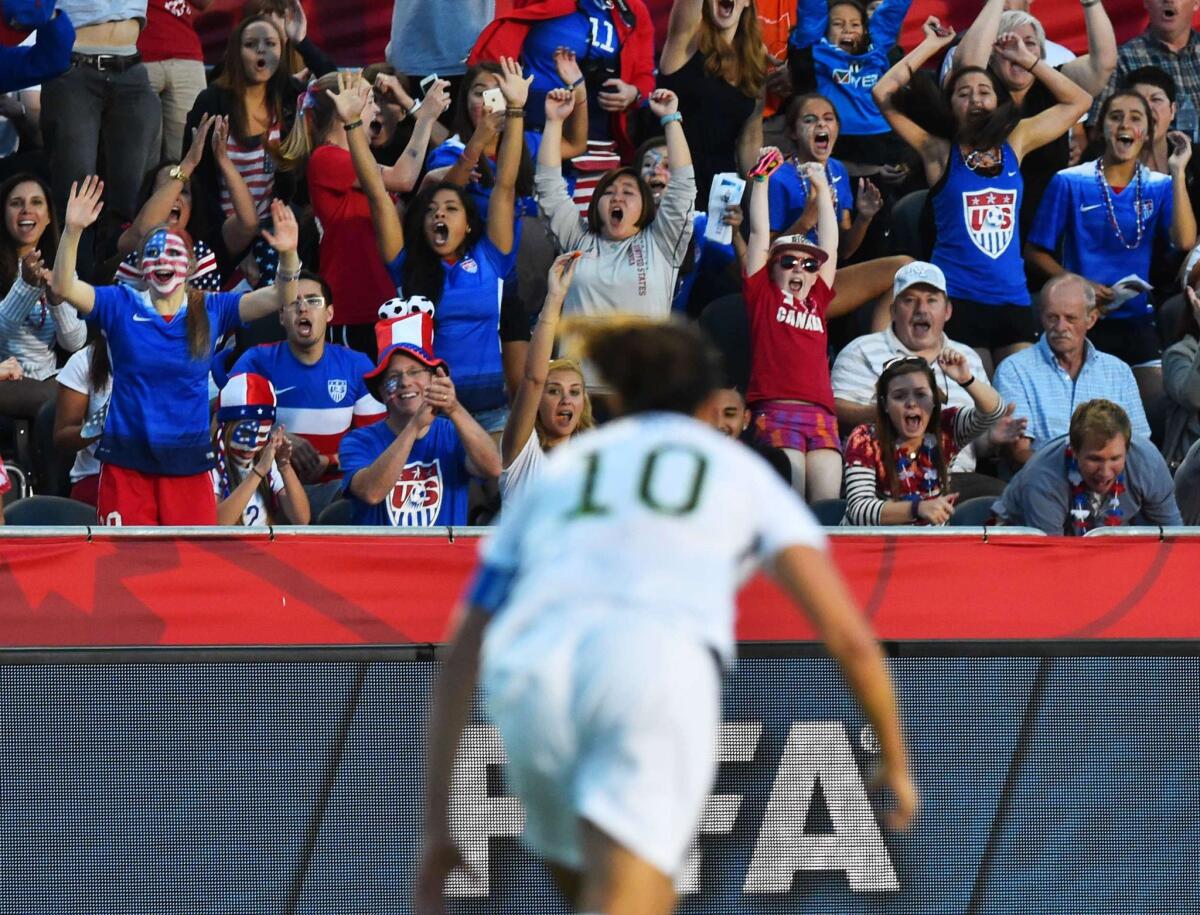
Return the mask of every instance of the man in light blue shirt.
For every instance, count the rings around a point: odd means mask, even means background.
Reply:
[[[1121,360],[1099,351],[1087,340],[1087,333],[1100,317],[1093,289],[1085,279],[1070,272],[1053,277],[1041,291],[1039,311],[1044,332],[1035,345],[1003,360],[995,373],[995,387],[1005,400],[1016,405],[1015,417],[1028,419],[1027,434],[1011,447],[1011,458],[1023,466],[1035,451],[1052,439],[1066,434],[1076,406],[1092,399],[1106,399],[1119,405],[1130,418],[1134,435],[1149,439],[1150,432],[1132,370]]]

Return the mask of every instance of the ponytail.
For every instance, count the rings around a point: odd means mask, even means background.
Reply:
[[[304,92],[297,99],[296,113],[291,130],[279,148],[276,156],[280,171],[291,171],[301,166],[309,157],[329,129],[336,116],[336,109],[326,90],[337,90],[339,74],[335,71],[316,80],[310,81]]]

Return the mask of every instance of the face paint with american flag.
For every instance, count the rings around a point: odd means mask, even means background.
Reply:
[[[190,258],[187,245],[179,235],[163,229],[152,234],[145,244],[141,265],[143,277],[148,286],[161,296],[170,295],[186,281],[190,265]]]
[[[245,419],[237,422],[232,430],[229,449],[236,459],[246,460],[257,454],[268,443],[273,425],[272,420],[265,419]]]

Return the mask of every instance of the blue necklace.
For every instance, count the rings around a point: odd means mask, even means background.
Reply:
[[[1135,240],[1131,243],[1127,241],[1117,220],[1113,205],[1111,188],[1104,175],[1102,165],[1102,158],[1095,161],[1095,178],[1107,211],[1108,220],[1119,241],[1126,250],[1134,250],[1142,246],[1145,227],[1142,202],[1143,183],[1142,178],[1142,167],[1140,163],[1136,164],[1134,181],[1135,191],[1135,212],[1136,234]]]

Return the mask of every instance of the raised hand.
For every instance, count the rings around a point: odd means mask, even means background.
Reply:
[[[552,264],[548,274],[548,283],[547,298],[553,297],[557,299],[564,298],[570,287],[581,252],[573,251],[559,256]]]
[[[1040,58],[1036,51],[1029,48],[1019,36],[1010,31],[998,36],[993,46],[993,50],[999,57],[1029,71],[1036,65]]]
[[[344,125],[361,119],[362,113],[370,97],[371,89],[362,79],[358,71],[339,71],[337,75],[337,91],[330,89],[326,90],[326,94],[332,101],[337,119]]]
[[[281,438],[281,431],[277,426],[272,432],[266,444],[256,460],[254,466],[255,471],[265,480],[269,480],[271,471],[275,460],[276,452],[279,446]]]
[[[209,133],[219,118],[212,115],[204,114],[199,124],[192,132],[192,141],[180,165],[189,176],[195,172],[203,156]]]
[[[293,45],[303,42],[307,34],[307,18],[302,3],[298,0],[290,0],[285,15],[285,35]]]
[[[261,230],[262,237],[280,254],[287,252],[295,252],[298,244],[298,224],[290,208],[279,199],[273,199],[271,206],[273,232],[265,228]]]
[[[275,427],[272,433],[272,438],[276,444],[275,459],[276,466],[281,470],[289,466],[293,457],[292,440],[287,436],[285,427],[281,424]]]
[[[458,407],[455,386],[443,367],[439,367],[426,388],[424,394],[426,403],[448,418]]]
[[[1185,132],[1173,130],[1167,133],[1167,139],[1171,149],[1168,161],[1168,167],[1172,174],[1183,174],[1192,156],[1192,141]]]
[[[917,814],[919,806],[919,795],[910,773],[907,769],[899,767],[888,767],[880,770],[878,774],[872,778],[870,786],[872,792],[885,787],[894,795],[895,807],[883,814],[884,823],[890,830],[906,830]]]
[[[598,104],[603,110],[615,113],[625,111],[635,103],[638,97],[638,90],[636,86],[616,78],[612,78],[605,81],[601,90],[598,94]]]
[[[85,178],[81,185],[77,182],[72,182],[64,217],[64,224],[67,229],[73,229],[81,232],[96,222],[104,206],[102,199],[104,184],[96,175],[90,175]]]
[[[679,100],[675,93],[667,89],[658,88],[649,97],[649,106],[653,116],[659,118],[678,112]]]
[[[1014,443],[1026,435],[1028,421],[1026,417],[1014,418],[1015,404],[1009,403],[1002,418],[990,430],[988,436],[990,442],[997,445]]]
[[[855,207],[858,214],[866,218],[872,218],[879,213],[883,204],[883,197],[878,188],[868,179],[860,177],[859,186],[859,192],[856,199]]]
[[[218,116],[214,120],[211,136],[211,147],[219,168],[231,163],[228,153],[229,123],[228,116]]]
[[[448,90],[450,85],[448,81],[439,79],[430,86],[415,116],[416,119],[424,119],[429,120],[438,118],[451,105],[451,99]]]
[[[414,99],[405,91],[397,76],[381,73],[375,78],[374,89],[381,100],[397,103],[407,112],[414,106]]]
[[[925,43],[937,48],[946,46],[953,42],[956,34],[954,29],[949,26],[943,26],[938,18],[930,15],[926,20],[922,27]]]
[[[811,190],[829,192],[830,188],[825,166],[818,162],[803,163],[799,170],[801,175],[810,184]]]
[[[533,80],[533,76],[523,77],[521,64],[512,58],[502,57],[500,62],[502,71],[499,86],[509,108],[524,108],[528,97],[529,88]]]
[[[573,113],[575,106],[575,94],[571,89],[559,88],[547,93],[545,101],[545,116],[547,122],[557,122],[564,121]]]
[[[744,213],[743,209],[740,205],[732,204],[725,208],[722,218],[722,224],[737,229],[741,226],[744,220]]]
[[[967,359],[962,353],[951,348],[945,348],[939,355],[937,361],[947,376],[960,384],[970,379],[973,374]]]
[[[583,77],[582,71],[577,62],[575,52],[568,48],[560,46],[556,50],[553,57],[558,75],[566,87],[571,87]]]

